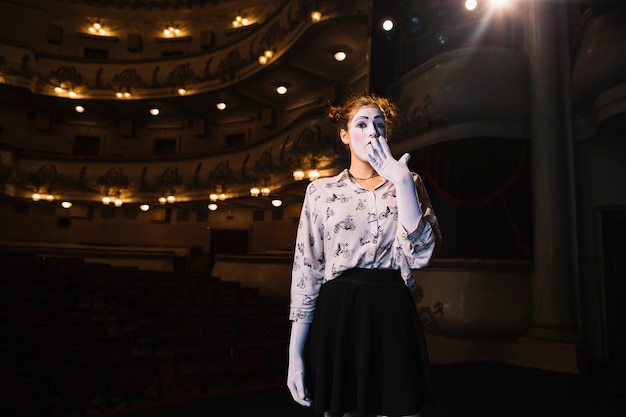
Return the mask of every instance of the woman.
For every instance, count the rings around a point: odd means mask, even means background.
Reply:
[[[333,177],[319,179],[308,184],[299,221],[292,276],[290,316],[292,323],[290,340],[287,385],[295,401],[329,417],[354,416],[417,416],[423,401],[430,393],[428,357],[421,327],[410,290],[416,286],[410,271],[429,264],[440,240],[437,221],[420,178],[407,169],[408,153],[397,160],[393,158],[387,143],[392,123],[397,113],[395,104],[370,92],[349,98],[343,105],[330,107],[329,118],[337,126],[340,139],[350,150],[350,167]]]

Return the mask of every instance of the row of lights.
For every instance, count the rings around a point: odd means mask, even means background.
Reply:
[[[310,181],[314,181],[318,179],[320,177],[320,173],[317,169],[313,169],[309,170],[306,172],[302,169],[297,169],[293,171],[293,176],[294,180],[299,181],[303,180],[306,176]]]
[[[100,36],[106,36],[109,32],[98,20],[88,28],[88,32]],[[164,37],[175,37],[181,35],[181,30],[172,23],[163,30]],[[261,65],[267,64],[275,54],[271,48],[267,48],[259,57],[258,60]],[[238,14],[233,22],[233,27],[237,28],[247,26],[254,22]],[[54,91],[60,95],[64,94],[71,98],[77,98],[77,93],[72,89],[67,89],[57,86]],[[119,99],[129,99],[133,96],[129,89],[123,89],[115,93],[115,97]],[[334,58],[338,61],[342,61],[346,59],[348,50],[344,49],[340,49],[333,52]],[[311,13],[311,20],[315,23],[319,22],[322,16],[321,12],[317,10]],[[287,93],[288,85],[281,84],[276,87],[277,94],[283,95]],[[181,96],[187,95],[187,89],[183,87],[179,87],[176,92]],[[219,110],[224,110],[227,103],[221,102],[216,105]],[[81,113],[85,110],[83,106],[76,106],[76,111]],[[158,109],[151,109],[151,114],[158,115]]]
[[[216,103],[216,108],[221,111],[226,109],[227,105],[228,104],[224,101],[220,101]],[[152,107],[147,111],[153,116],[158,116],[160,113],[160,109],[156,107]],[[84,106],[79,104],[75,106],[74,110],[78,113],[84,113],[86,109]]]
[[[392,18],[388,18],[382,21],[381,27],[384,31],[389,32],[394,28],[395,24]],[[478,6],[480,0],[465,0],[464,7],[469,11],[474,11]],[[508,3],[512,2],[514,0],[485,0],[485,2],[489,2],[492,6],[497,7],[504,7]]]
[[[97,20],[87,27],[87,32],[90,34],[100,36],[109,36],[110,32],[100,21],[98,18]],[[175,24],[172,22],[162,29],[163,36],[169,38],[174,38],[183,35],[183,31]],[[237,14],[232,22],[232,28],[244,28],[256,22],[240,14]],[[320,21],[322,16],[320,11],[314,11],[311,15],[312,21],[316,23]]]
[[[210,197],[211,203],[208,204],[207,208],[212,211],[214,211],[218,209],[217,201],[222,201],[226,200],[226,195],[222,193],[220,194],[211,194]],[[104,205],[108,205],[112,204],[116,207],[121,207],[123,204],[123,200],[119,197],[105,197],[101,198]],[[39,201],[42,199],[49,201],[54,201],[54,196],[50,194],[43,196],[38,193],[32,193],[32,201]],[[175,197],[170,195],[166,197],[159,197],[159,204],[174,203],[175,201]],[[65,209],[70,209],[74,204],[70,201],[62,201],[61,206]],[[277,208],[282,206],[283,202],[279,199],[272,199],[271,204]],[[150,204],[141,204],[139,207],[141,211],[146,212],[150,210]],[[258,191],[257,196],[260,192],[263,196],[269,195],[269,188],[265,187],[264,189]]]

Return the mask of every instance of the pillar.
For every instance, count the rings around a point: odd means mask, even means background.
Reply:
[[[575,208],[573,193],[572,152],[568,87],[570,71],[568,57],[569,48],[566,21],[566,10],[563,2],[553,1],[528,1],[527,41],[531,92],[531,143],[534,234],[534,260],[533,285],[534,319],[528,336],[555,341],[573,342],[581,339],[577,303],[577,277],[574,218]]]

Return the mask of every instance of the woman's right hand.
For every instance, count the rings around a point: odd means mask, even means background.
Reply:
[[[308,395],[305,385],[305,370],[303,356],[304,347],[310,324],[293,322],[291,331],[289,349],[289,360],[287,376],[287,386],[294,400],[298,403],[304,406],[311,406],[312,402]]]

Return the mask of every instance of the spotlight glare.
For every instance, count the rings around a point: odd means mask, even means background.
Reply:
[[[466,0],[465,4],[465,8],[470,11],[473,11],[477,6],[477,0]]]

